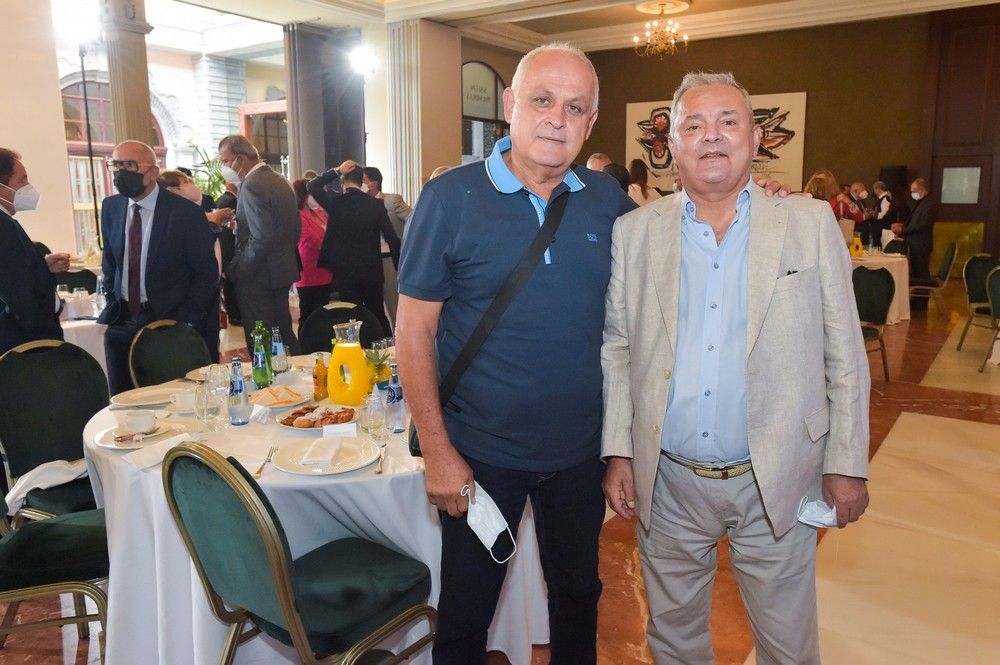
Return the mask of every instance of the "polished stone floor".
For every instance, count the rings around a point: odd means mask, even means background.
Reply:
[[[965,309],[961,282],[953,279],[947,294],[947,311],[941,311],[931,302],[928,312],[914,312],[912,319],[886,329],[891,381],[884,382],[879,354],[869,355],[872,373],[871,454],[886,441],[908,441],[915,431],[933,432],[933,437],[920,439],[922,445],[947,446],[954,442],[957,455],[965,441],[989,440],[996,428],[979,428],[975,424],[1000,425],[1000,366],[988,365],[983,376],[976,372],[988,338],[982,333],[971,333],[962,352],[953,351]],[[962,613],[930,626],[917,607],[909,615],[897,611],[886,618],[885,588],[863,589],[849,586],[858,580],[836,577],[837,565],[824,577],[823,561],[837,563],[833,543],[848,537],[865,543],[866,532],[883,527],[885,509],[880,498],[868,520],[823,540],[819,550],[821,631],[826,654],[827,635],[845,630],[843,621],[858,621],[850,615],[855,606],[867,629],[858,644],[872,644],[910,638],[931,629],[936,645],[969,645],[968,652],[928,651],[901,657],[894,652],[880,652],[881,659],[858,660],[849,640],[837,642],[824,662],[834,665],[861,663],[983,663],[992,661],[975,657],[976,649],[983,648],[981,626],[961,622]],[[599,614],[599,662],[603,665],[631,665],[651,662],[644,640],[645,607],[635,543],[634,525],[614,516],[607,521],[601,537],[601,572],[605,587]],[[712,637],[719,665],[742,665],[753,649],[749,628],[725,551],[721,546],[718,575],[713,592]],[[96,661],[88,643],[78,644],[73,628],[39,630],[10,637],[0,653],[0,664],[80,665]],[[900,598],[905,602],[927,602],[943,568],[953,569],[953,551],[946,540],[953,537],[966,546],[978,523],[970,520],[961,528],[935,530],[936,548],[915,557],[911,551],[886,549],[889,564],[906,559],[906,586],[913,594]],[[1000,549],[996,530],[974,543],[961,561],[981,562]],[[892,466],[873,461],[873,483],[887,472],[885,487],[873,488],[872,493],[891,492]],[[980,594],[971,591],[975,601],[986,605],[987,617],[1000,616],[997,593]],[[56,612],[56,603],[23,603],[22,611],[25,616],[43,616]],[[970,572],[965,576],[997,592],[996,565],[991,571]],[[536,646],[532,665],[548,662],[547,647]],[[960,496],[958,506],[971,509],[977,505],[975,496]],[[501,654],[490,654],[490,665],[506,665],[507,659]],[[982,473],[995,479],[1000,468],[987,464]],[[834,601],[830,624],[826,622],[828,596]],[[978,496],[996,502],[996,489]],[[871,631],[871,617],[883,617]],[[970,518],[968,514],[954,514],[954,520]],[[943,611],[929,613],[940,618]]]

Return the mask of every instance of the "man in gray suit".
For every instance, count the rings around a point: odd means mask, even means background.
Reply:
[[[298,279],[301,267],[297,249],[300,227],[296,195],[287,181],[261,161],[255,147],[242,135],[229,135],[218,144],[224,179],[240,187],[236,213],[237,222],[235,256],[227,266],[227,276],[234,281],[248,348],[252,350],[250,332],[256,320],[261,320],[268,330],[277,325],[290,354],[298,353],[298,342],[293,332],[288,300],[290,285]]]
[[[639,515],[638,539],[650,611],[647,637],[657,665],[714,663],[708,626],[718,538],[728,536],[732,561],[755,636],[758,664],[819,664],[815,592],[815,531],[797,520],[801,500],[823,500],[834,507],[838,527],[858,519],[867,505],[869,371],[852,290],[850,261],[829,206],[803,197],[769,198],[751,181],[751,166],[762,132],[754,125],[749,95],[729,74],[688,74],[674,94],[669,145],[683,179],[684,191],[623,216],[615,223],[602,355],[605,411],[601,451],[607,462],[603,489],[612,508],[625,519]]]
[[[382,200],[385,206],[390,221],[398,237],[402,239],[405,224],[413,210],[399,194],[382,192],[382,184],[383,178],[380,170],[376,167],[368,166],[363,168],[363,187],[369,195]],[[384,237],[381,244],[384,276],[383,293],[386,311],[393,326],[395,326],[396,313],[398,301],[398,287],[396,270],[392,262],[389,246]]]

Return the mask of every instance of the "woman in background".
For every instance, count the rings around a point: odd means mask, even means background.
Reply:
[[[645,163],[640,159],[633,159],[629,165],[629,184],[627,192],[630,197],[637,205],[642,206],[662,197],[656,189],[648,185],[649,170]]]
[[[297,196],[301,227],[298,249],[302,265],[299,281],[294,283],[299,295],[299,326],[303,323],[313,311],[329,303],[332,275],[330,271],[316,265],[326,231],[328,220],[326,212],[306,190],[307,179],[297,179],[291,184]]]

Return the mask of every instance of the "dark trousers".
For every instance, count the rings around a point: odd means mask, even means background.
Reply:
[[[300,312],[299,321],[299,329],[302,325],[313,311],[322,307],[329,303],[330,299],[331,287],[329,283],[324,285],[296,287],[299,297],[299,308]]]
[[[597,456],[569,469],[544,473],[504,469],[466,458],[478,483],[493,498],[515,536],[527,499],[531,499],[542,567],[548,590],[551,665],[588,665],[596,662],[596,628],[597,606],[602,587],[598,575],[598,539],[605,512],[601,484],[603,465]],[[438,631],[433,648],[433,665],[480,665],[485,662],[487,634],[506,575],[507,564],[497,564],[467,524],[465,516],[455,519],[442,511],[442,549]],[[506,535],[502,535],[493,549],[496,558],[502,560],[509,552]]]
[[[383,292],[383,284],[380,282],[354,281],[346,279],[337,279],[335,283],[340,295],[340,299],[344,301],[362,305],[373,313],[381,325],[385,335],[391,335],[392,329],[384,309]]]
[[[276,288],[250,281],[246,282],[237,282],[237,290],[248,353],[252,354],[253,348],[251,333],[256,321],[260,320],[268,331],[275,326],[279,327],[288,355],[297,355],[299,351],[298,340],[293,332],[288,300],[290,285]]]
[[[154,320],[152,313],[147,310],[132,318],[126,311],[118,322],[108,325],[104,337],[104,342],[110,393],[112,396],[135,387],[129,371],[128,357],[132,342],[136,334],[141,328]]]

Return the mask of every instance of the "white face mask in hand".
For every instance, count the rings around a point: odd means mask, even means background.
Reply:
[[[830,507],[825,501],[819,500],[809,501],[808,496],[804,496],[800,502],[797,517],[798,521],[810,526],[821,528],[832,528],[837,527],[837,515],[835,507]]]
[[[467,523],[488,550],[494,561],[500,564],[507,562],[516,552],[516,544],[506,520],[493,500],[475,481],[475,500],[469,502],[467,517]],[[508,534],[512,547],[511,554],[501,561],[494,556],[492,548],[504,531]],[[469,485],[462,487],[461,496],[469,496]]]

